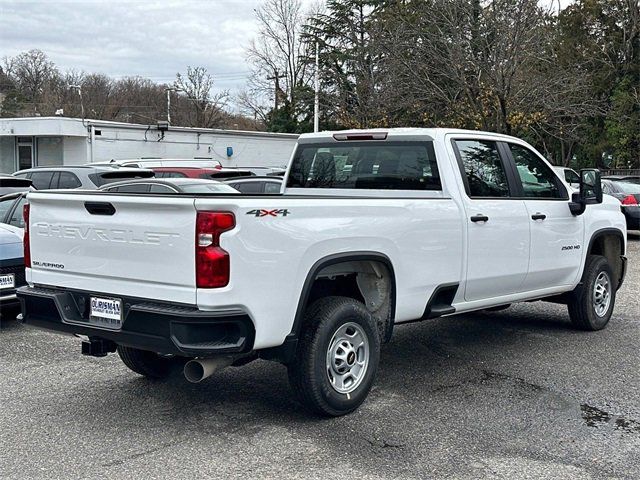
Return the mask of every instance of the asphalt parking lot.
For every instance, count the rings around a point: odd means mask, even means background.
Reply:
[[[284,366],[262,361],[226,370],[195,386],[178,377],[168,382],[150,382],[129,371],[114,354],[102,359],[81,356],[79,340],[32,329],[4,318],[0,329],[0,478],[319,478],[640,478],[640,235],[629,235],[629,276],[619,293],[613,320],[605,332],[581,333],[571,329],[565,307],[540,302],[514,306],[505,311],[473,314],[398,327],[391,343],[384,348],[378,378],[366,403],[353,415],[329,420],[309,417],[291,397]]]

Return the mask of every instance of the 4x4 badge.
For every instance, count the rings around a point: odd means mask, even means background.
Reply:
[[[271,216],[275,217],[282,216],[287,216],[290,212],[286,209],[274,209],[270,210],[264,209],[255,209],[247,212],[246,215],[252,215],[256,217],[264,217]]]

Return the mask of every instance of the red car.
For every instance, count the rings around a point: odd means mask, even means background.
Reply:
[[[189,167],[153,167],[152,169],[155,173],[155,178],[189,178],[212,179],[252,176],[254,175],[251,171],[232,168],[211,168]]]

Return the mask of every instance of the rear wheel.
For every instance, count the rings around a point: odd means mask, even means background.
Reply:
[[[128,368],[134,372],[149,378],[156,379],[162,379],[166,378],[171,374],[172,368],[176,363],[173,358],[163,357],[153,352],[142,350],[120,345],[118,345],[117,352],[123,362]]]
[[[362,303],[350,298],[342,297],[327,297],[317,301],[306,311],[301,337],[299,341],[294,361],[289,365],[289,379],[295,394],[304,406],[314,412],[328,416],[340,416],[355,410],[365,399],[373,383],[377,369],[380,352],[380,340],[375,320]]]
[[[572,324],[579,329],[589,331],[596,331],[605,328],[611,317],[615,302],[616,291],[612,269],[605,257],[597,255],[588,255],[581,284],[572,292],[568,306],[569,314]]]

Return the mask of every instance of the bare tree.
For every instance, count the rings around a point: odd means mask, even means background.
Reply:
[[[40,101],[47,85],[58,72],[53,62],[49,60],[45,53],[37,49],[33,49],[11,58],[5,57],[3,62],[5,73],[14,80],[21,93],[27,100],[35,105]]]
[[[276,95],[280,99],[286,99],[292,110],[296,111],[297,99],[297,90],[309,82],[308,62],[305,60],[306,46],[301,40],[302,29],[306,16],[303,11],[301,0],[267,0],[255,13],[260,28],[257,39],[252,40],[247,51],[247,59],[252,68],[247,89],[239,95],[238,101],[248,112],[265,121],[267,113],[272,107],[264,101]]]
[[[194,108],[194,115],[190,122],[192,126],[209,128],[219,126],[222,116],[223,107],[226,105],[229,95],[228,91],[223,91],[215,94],[212,92],[214,85],[214,77],[203,67],[194,67],[188,66],[186,75],[177,74],[174,86],[178,91],[184,93]]]

